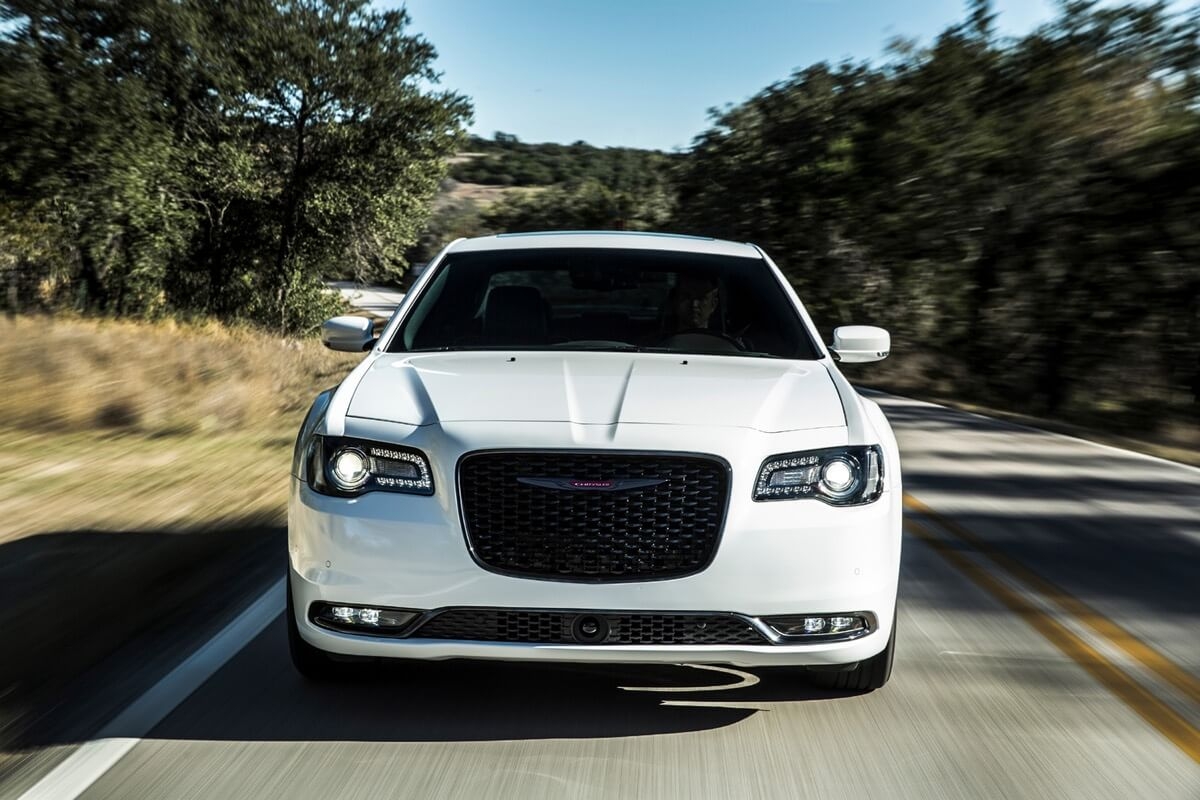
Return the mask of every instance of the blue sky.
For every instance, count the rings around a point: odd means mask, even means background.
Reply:
[[[663,149],[684,148],[707,126],[707,108],[740,102],[796,69],[823,60],[881,60],[887,42],[898,35],[928,42],[949,25],[965,18],[965,0],[742,0],[736,3],[707,0],[608,0],[411,0],[379,4],[407,6],[415,31],[422,33],[438,50],[443,85],[471,96],[476,111],[472,132],[489,137],[497,130],[515,134],[525,142],[585,140],[600,146],[628,146]],[[1054,15],[1052,0],[996,0],[1001,33],[1023,33]]]

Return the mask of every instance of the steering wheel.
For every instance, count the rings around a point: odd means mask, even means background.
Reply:
[[[727,334],[709,329],[705,328],[690,328],[675,332],[664,338],[662,342],[668,342],[677,337],[695,335],[702,335],[721,340],[739,351],[744,351],[746,348],[739,340]]]

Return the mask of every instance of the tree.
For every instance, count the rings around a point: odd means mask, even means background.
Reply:
[[[404,252],[416,239],[449,156],[455,150],[471,112],[466,97],[435,89],[434,48],[409,30],[404,10],[374,11],[365,0],[122,0],[18,0],[2,6],[7,28],[0,43],[0,99],[5,133],[0,138],[0,201],[49,210],[76,265],[68,281],[84,306],[119,314],[152,312],[164,308],[200,308],[231,316],[250,316],[285,329],[304,328],[322,310],[320,278],[397,276],[405,269]]]
[[[488,208],[482,214],[484,227],[497,232],[525,232],[547,230],[659,230],[664,228],[670,212],[669,199],[663,192],[639,193],[616,191],[595,180],[589,180],[575,185],[533,190],[511,195]]]
[[[57,227],[73,271],[66,286],[80,306],[118,313],[138,312],[162,305],[161,281],[169,264],[185,249],[192,223],[179,199],[183,165],[145,72],[139,33],[148,15],[149,3],[62,2],[55,3],[24,0],[5,4],[0,16],[9,26],[0,45],[0,187],[4,200],[22,206],[17,217],[39,216],[42,223]],[[48,265],[27,252],[19,257],[27,264]]]
[[[449,92],[424,93],[421,82],[435,82],[434,50],[424,39],[406,34],[407,16],[404,10],[372,11],[365,0],[314,1],[288,3],[279,10],[279,24],[268,27],[254,43],[256,68],[246,109],[250,130],[264,140],[279,193],[269,200],[277,237],[267,284],[276,294],[275,307],[286,310],[291,288],[323,270],[348,275],[397,276],[404,270],[403,251],[416,240],[450,155],[454,152],[471,109],[463,97]]]
[[[678,172],[678,228],[758,242],[769,248],[821,323],[874,320],[893,328],[897,354],[925,353],[934,366],[916,388],[944,376],[948,392],[1030,412],[1062,416],[1101,415],[1109,422],[1141,431],[1179,413],[1200,414],[1200,256],[1195,221],[1200,218],[1200,14],[1172,15],[1165,3],[1102,6],[1093,2],[1064,3],[1059,18],[1018,40],[995,39],[990,2],[973,0],[966,23],[950,27],[927,49],[902,45],[884,67],[815,65],[767,88],[743,104],[717,111]]]

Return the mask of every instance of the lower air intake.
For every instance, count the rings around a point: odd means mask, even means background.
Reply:
[[[648,645],[763,645],[771,643],[746,621],[731,614],[687,614],[551,611],[467,608],[442,610],[410,634],[410,638],[549,644]],[[597,640],[583,633],[593,622],[598,623],[603,637]],[[590,623],[581,629],[580,622]]]

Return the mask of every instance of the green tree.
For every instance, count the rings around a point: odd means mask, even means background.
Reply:
[[[279,9],[279,23],[263,30],[257,40],[247,114],[259,141],[264,140],[279,193],[270,198],[276,244],[266,285],[275,295],[274,306],[287,314],[289,292],[323,273],[375,277],[400,274],[404,268],[403,253],[417,239],[448,158],[455,150],[471,110],[465,98],[450,92],[425,93],[422,83],[435,81],[433,47],[423,39],[406,33],[408,18],[404,10],[372,11],[365,0],[288,3]]]
[[[23,220],[35,209],[61,232],[72,268],[66,282],[82,306],[122,314],[186,307],[255,318],[285,329],[306,328],[323,309],[322,277],[395,277],[405,269],[404,252],[417,238],[449,155],[455,151],[471,112],[466,97],[435,89],[434,48],[409,30],[404,10],[375,11],[363,0],[127,0],[17,0],[3,4],[4,35],[0,40],[0,201],[21,207]],[[23,257],[19,261],[48,270],[49,261]]]
[[[523,232],[547,230],[658,230],[664,228],[670,215],[670,198],[663,192],[638,193],[614,190],[595,180],[588,180],[573,186],[561,186],[512,194],[483,211],[483,227],[496,232]]]
[[[815,65],[771,86],[741,105],[720,110],[679,168],[677,228],[759,242],[773,253],[824,327],[853,319],[883,322],[894,330],[897,352],[929,355],[927,381],[945,378],[948,391],[1035,413],[1059,415],[1100,414],[1136,430],[1178,413],[1197,414],[1200,385],[1200,265],[1195,220],[1200,218],[1200,79],[1200,14],[1173,15],[1165,3],[1102,6],[1093,2],[1064,3],[1058,18],[1019,40],[995,39],[990,2],[974,0],[965,23],[948,28],[928,49],[900,43],[884,67]]]
[[[73,270],[66,287],[79,306],[117,313],[139,313],[163,306],[162,279],[169,265],[184,249],[194,226],[180,199],[184,167],[145,69],[140,33],[148,15],[148,2],[22,2],[4,3],[0,17],[8,26],[0,46],[0,191],[7,203],[24,205],[23,217],[36,213],[44,224],[56,226]],[[48,271],[47,263],[26,252],[21,261]]]
[[[669,172],[673,161],[679,159],[661,152],[618,147],[600,148],[579,140],[570,145],[551,143],[530,144],[522,142],[514,135],[498,132],[491,141],[472,136],[465,147],[475,157],[458,162],[451,170],[452,177],[459,181],[497,185],[537,186],[576,185],[591,180],[596,180],[617,191],[632,192],[660,189],[670,181]]]

